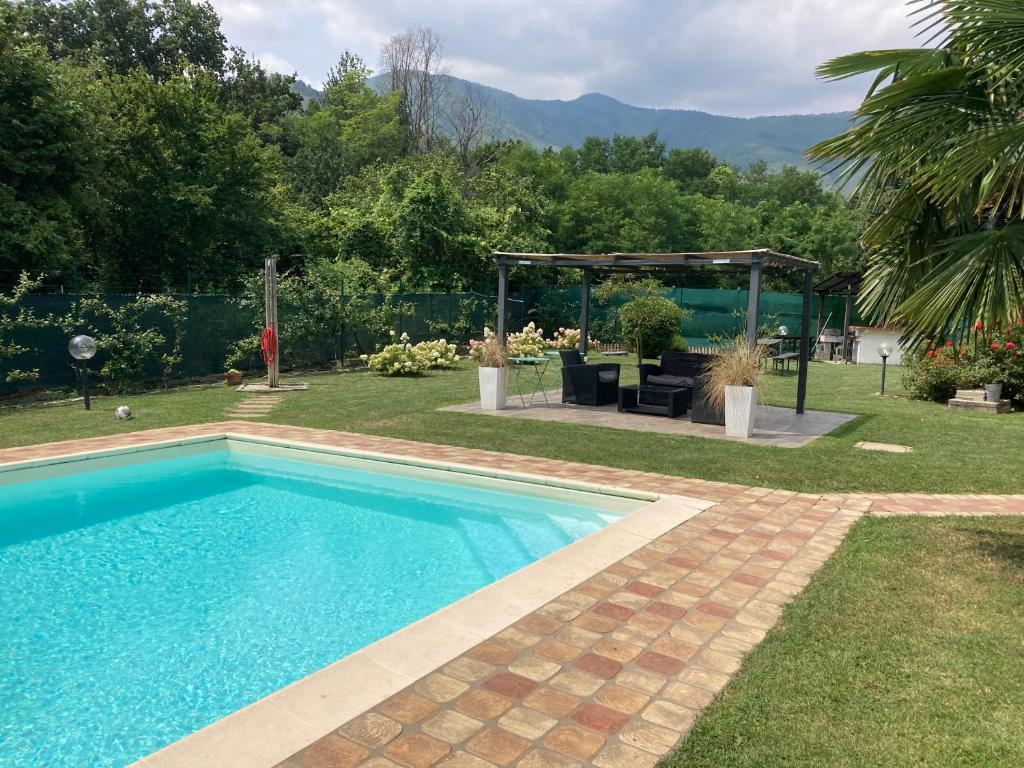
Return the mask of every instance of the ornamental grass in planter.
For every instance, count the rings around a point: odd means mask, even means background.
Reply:
[[[728,437],[750,438],[753,433],[758,395],[760,390],[764,350],[742,338],[736,338],[727,346],[717,350],[705,370],[707,380],[704,391],[708,401],[715,407],[725,411],[725,430]]]
[[[481,410],[500,410],[505,408],[507,396],[508,362],[506,350],[491,330],[485,327],[483,341],[473,340],[470,344],[470,357],[477,361],[480,366],[478,370]]]

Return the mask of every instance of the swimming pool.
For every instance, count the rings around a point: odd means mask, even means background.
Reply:
[[[163,450],[7,474],[0,494],[0,766],[122,766],[178,739],[604,526],[642,502],[444,473],[220,440],[174,450]]]

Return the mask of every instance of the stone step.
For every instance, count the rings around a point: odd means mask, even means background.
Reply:
[[[955,399],[959,400],[976,401],[985,401],[985,389],[970,389],[956,390],[956,391]]]
[[[972,410],[993,413],[1009,413],[1011,410],[1011,401],[1006,399],[990,402],[971,399],[954,398],[948,401],[949,408],[956,410]]]

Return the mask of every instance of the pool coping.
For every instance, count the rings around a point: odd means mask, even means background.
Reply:
[[[511,472],[490,467],[276,438],[234,429],[212,429],[207,433],[95,450],[80,451],[0,464],[0,477],[7,472],[223,440],[256,443],[365,460],[437,470],[595,494],[635,499],[645,504],[588,535],[244,707],[134,762],[132,768],[204,768],[228,764],[270,768],[343,722],[350,720],[524,617],[580,583],[640,549],[717,502],[697,498],[566,479],[540,473]]]

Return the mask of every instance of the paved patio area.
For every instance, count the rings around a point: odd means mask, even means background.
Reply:
[[[743,657],[775,624],[787,602],[797,595],[840,543],[848,528],[864,514],[1024,514],[1024,496],[893,494],[803,494],[514,455],[331,431],[234,421],[0,450],[0,464],[205,435],[234,433],[584,481],[707,500],[715,503],[606,567],[583,578],[569,590],[451,658],[438,660],[435,670],[404,683],[404,688],[336,727],[278,764],[282,768],[481,768],[506,765],[524,768],[638,768],[653,766],[687,734],[703,708],[713,701],[740,667]],[[266,729],[249,733],[229,764],[237,767],[269,765],[267,745],[276,737]],[[226,764],[212,753],[191,766]],[[349,697],[344,685],[323,695]],[[160,765],[159,752],[139,765]],[[295,720],[293,728],[311,729]]]
[[[688,416],[673,419],[648,415],[618,412],[616,405],[590,407],[560,403],[561,391],[547,392],[547,405],[539,395],[524,406],[518,396],[509,397],[507,409],[499,411],[482,411],[478,402],[449,406],[439,409],[443,411],[557,422],[663,434],[684,435],[726,440],[735,440],[760,445],[791,448],[801,447],[855,419],[856,415],[821,411],[808,411],[802,415],[797,415],[794,409],[769,406],[758,406],[754,436],[748,440],[726,437],[723,426],[692,423]]]

